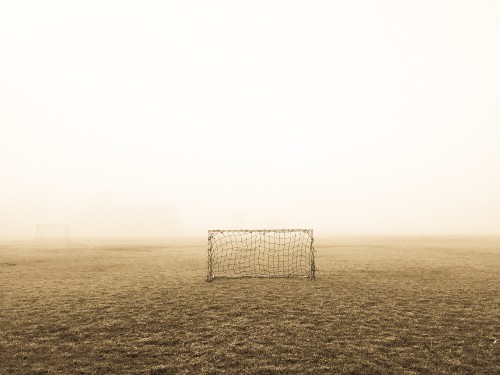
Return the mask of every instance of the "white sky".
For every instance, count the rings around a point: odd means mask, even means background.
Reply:
[[[67,223],[75,236],[139,236],[204,235],[209,228],[311,227],[319,234],[500,234],[500,1],[226,1],[31,1],[4,1],[0,7],[0,238],[34,236],[36,224]]]

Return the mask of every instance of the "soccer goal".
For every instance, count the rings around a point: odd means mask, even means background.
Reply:
[[[52,224],[48,225],[44,224],[42,225],[37,225],[36,230],[36,236],[37,240],[42,241],[55,241],[59,242],[64,241],[68,241],[70,237],[70,230],[68,225],[62,224]]]
[[[271,278],[300,277],[314,279],[316,270],[314,257],[313,236],[313,229],[279,229],[275,230],[209,230],[208,235],[208,269],[207,282],[216,278],[267,277]]]

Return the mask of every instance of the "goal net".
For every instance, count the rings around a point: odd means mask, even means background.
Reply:
[[[68,241],[70,236],[69,225],[59,224],[45,225],[37,225],[36,232],[36,236],[37,240],[42,241]]]
[[[208,271],[207,282],[217,278],[260,277],[302,277],[314,279],[316,270],[314,258],[313,233],[312,229],[279,229],[277,230],[209,230],[208,235]]]

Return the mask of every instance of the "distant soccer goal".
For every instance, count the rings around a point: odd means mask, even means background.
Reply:
[[[301,277],[315,279],[315,269],[313,229],[278,229],[276,230],[209,230],[208,235],[208,269],[207,282],[217,278],[262,277],[276,278],[293,277]]]
[[[44,224],[40,225],[37,225],[36,230],[36,236],[37,240],[42,241],[58,241],[56,242],[64,241],[68,241],[70,238],[70,230],[68,225],[62,224]]]

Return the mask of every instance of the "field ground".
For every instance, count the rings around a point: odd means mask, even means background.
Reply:
[[[102,243],[94,242],[47,246],[25,243],[5,243],[0,245],[0,374],[100,374],[104,373],[185,374],[420,374],[500,374],[500,237],[447,238],[361,237],[316,239],[318,278],[313,282],[302,279],[252,279],[203,281],[206,275],[206,244],[195,240],[177,241]]]

